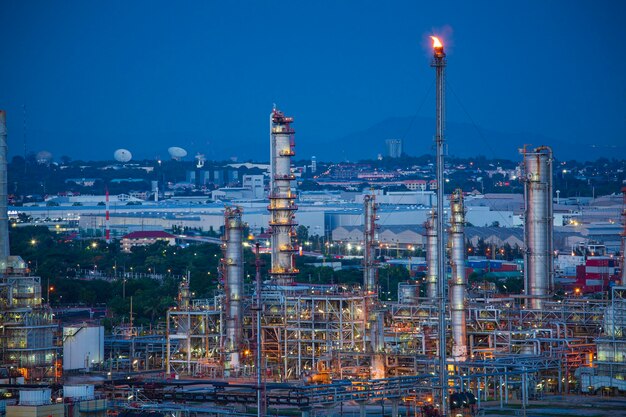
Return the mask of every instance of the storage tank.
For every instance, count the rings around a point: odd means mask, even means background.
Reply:
[[[102,362],[104,359],[104,326],[93,326],[84,324],[82,325],[69,326],[63,328],[63,370],[72,370],[89,369],[93,364]]]
[[[22,390],[19,391],[19,405],[24,406],[39,406],[44,405],[51,404],[51,389],[46,388],[44,389]]]

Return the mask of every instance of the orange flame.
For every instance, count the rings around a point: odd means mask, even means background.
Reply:
[[[441,42],[438,37],[432,36],[430,36],[433,42],[433,48],[443,48],[443,46]]]

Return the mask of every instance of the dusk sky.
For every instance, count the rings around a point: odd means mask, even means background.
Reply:
[[[606,149],[606,157],[625,157],[626,134],[626,1],[387,1],[257,1],[200,1],[194,2],[152,1],[2,1],[0,8],[0,35],[3,53],[0,68],[0,108],[7,110],[10,155],[23,154],[25,135],[27,151],[50,150],[57,159],[64,154],[76,159],[110,159],[116,148],[124,146],[140,158],[165,157],[169,145],[185,147],[191,155],[201,151],[212,158],[268,159],[268,117],[273,103],[295,118],[296,140],[304,149],[360,131],[391,117],[433,117],[435,107],[428,35],[442,33],[448,54],[448,122],[474,123],[484,129],[515,133],[526,132],[563,142],[620,147]],[[431,151],[430,137],[426,137],[423,154]],[[297,157],[310,157],[307,150]],[[24,136],[24,106],[27,128]]]

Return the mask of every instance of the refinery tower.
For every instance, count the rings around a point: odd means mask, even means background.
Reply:
[[[295,201],[296,195],[292,191],[292,181],[296,179],[291,170],[291,157],[295,155],[294,148],[294,131],[291,125],[293,118],[285,116],[282,112],[274,108],[270,116],[270,127],[271,159],[269,201],[271,240],[271,274],[273,282],[280,285],[291,283],[298,271],[295,267],[294,254],[298,250],[294,241],[295,233],[295,212],[297,208]]]

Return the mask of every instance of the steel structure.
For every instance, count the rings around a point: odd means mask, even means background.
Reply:
[[[530,151],[522,149],[523,160],[521,177],[524,184],[525,207],[524,212],[524,239],[525,243],[524,264],[525,293],[529,298],[529,306],[534,309],[541,309],[542,304],[553,288],[553,213],[552,190],[552,150],[546,146],[542,146]]]
[[[0,280],[0,364],[13,367],[29,382],[34,381],[51,381],[57,379],[60,375],[60,367],[57,361],[59,350],[59,328],[48,305],[42,304],[40,278],[28,275],[24,262],[18,257],[9,256],[8,261],[10,274],[5,270],[4,275]]]
[[[242,327],[244,286],[243,253],[243,238],[244,224],[242,220],[242,210],[238,207],[226,207],[224,215],[224,254],[221,263],[225,294],[225,302],[226,336],[224,346],[225,356],[225,369],[237,373],[240,365],[240,352],[243,340],[243,331]]]
[[[450,218],[450,227],[449,232],[451,273],[450,286],[450,308],[453,346],[452,349],[452,358],[456,361],[462,361],[466,359],[467,355],[466,310],[466,284],[465,261],[465,239],[464,230],[465,216],[462,191],[458,189],[452,193],[450,200],[451,207]]]
[[[281,111],[274,109],[270,116],[271,165],[270,170],[270,186],[269,195],[270,203],[268,208],[270,212],[271,250],[271,268],[270,273],[275,284],[290,284],[293,280],[293,276],[299,272],[295,267],[294,254],[298,250],[295,240],[295,212],[297,208],[295,201],[296,196],[291,189],[291,184],[295,177],[291,170],[291,157],[295,155],[294,146],[294,136],[295,132],[291,126],[294,118],[285,116]]]
[[[166,362],[165,367],[167,375],[185,375],[224,377],[223,352],[224,335],[221,327],[225,320],[221,296],[211,300],[194,300],[189,304],[184,302],[176,308],[169,309],[167,313],[166,332]]]
[[[283,381],[303,378],[307,374],[314,374],[330,368],[333,352],[364,352],[368,350],[366,331],[366,310],[367,298],[358,292],[345,290],[341,287],[328,286],[296,285],[287,287],[265,287],[262,292],[262,302],[265,310],[262,319],[263,343],[263,354],[268,375],[273,379]]]

